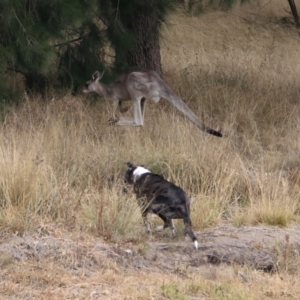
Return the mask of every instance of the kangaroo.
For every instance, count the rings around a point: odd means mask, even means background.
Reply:
[[[205,125],[192,111],[169,87],[155,71],[151,70],[144,70],[146,71],[131,72],[122,76],[116,81],[108,85],[105,85],[99,81],[103,76],[104,72],[100,75],[99,71],[97,71],[92,75],[92,79],[86,83],[82,90],[85,93],[90,93],[94,92],[104,97],[109,102],[113,102],[113,118],[110,120],[117,125],[143,126],[144,122],[145,102],[147,98],[157,104],[162,97],[167,100],[201,130],[217,137],[222,137],[221,133]],[[122,113],[122,102],[133,100],[133,118],[118,118],[116,114],[117,107]]]
[[[150,225],[147,217],[149,213],[153,213],[159,216],[164,222],[164,226],[158,226],[155,230],[160,231],[169,227],[171,232],[171,236],[175,236],[175,228],[172,219],[182,219],[184,223],[186,232],[190,237],[193,242],[196,249],[198,249],[198,242],[196,237],[191,228],[192,224],[190,217],[190,200],[186,193],[178,186],[166,180],[160,175],[152,173],[142,165],[143,166],[136,166],[130,162],[127,162],[127,170],[124,176],[124,181],[129,184],[133,185],[133,189],[138,201],[138,203],[142,210],[142,215],[147,232],[150,232]]]

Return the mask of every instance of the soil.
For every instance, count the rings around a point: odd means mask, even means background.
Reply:
[[[20,236],[11,236],[3,234],[0,238],[0,257],[11,257],[15,260],[20,261],[51,259],[59,262],[64,266],[76,270],[83,267],[92,270],[113,263],[123,268],[147,271],[163,272],[172,271],[180,264],[184,264],[190,268],[197,268],[210,264],[218,265],[223,264],[235,264],[248,265],[254,268],[270,272],[276,271],[280,259],[288,251],[299,258],[300,252],[300,225],[288,228],[282,228],[255,226],[245,226],[237,228],[229,225],[223,225],[200,232],[196,232],[200,248],[196,250],[188,237],[179,237],[175,239],[164,238],[160,235],[150,236],[147,242],[138,244],[133,241],[122,242],[118,244],[112,244],[96,238],[87,242],[84,237],[57,237],[48,233],[39,232],[38,234],[24,234]]]

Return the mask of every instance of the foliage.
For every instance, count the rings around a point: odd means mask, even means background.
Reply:
[[[91,22],[94,13],[96,2],[92,0],[87,1],[77,0],[53,1],[29,0],[6,1],[2,0],[0,4],[1,17],[0,22],[0,76],[2,77],[16,73],[20,73],[24,76],[26,88],[30,90],[36,90],[44,92],[48,85],[53,82],[58,74],[65,79],[62,69],[73,73],[73,69],[77,70],[84,65],[88,67],[89,63],[95,67],[96,50],[100,48],[102,41],[100,30],[95,28]],[[5,96],[5,89],[1,94],[2,102]],[[78,53],[81,57],[78,63]],[[73,68],[67,68],[69,64]],[[63,79],[62,84],[66,83]]]
[[[76,91],[95,69],[111,68],[117,73],[124,72],[134,66],[159,68],[160,64],[159,43],[158,38],[161,26],[166,19],[167,14],[179,0],[138,0],[130,1],[130,6],[126,0],[66,0],[62,1],[22,0],[9,1],[5,0],[0,0],[0,9],[1,13],[0,24],[0,102],[7,103],[23,89],[22,82],[28,91],[37,91],[44,94],[50,86],[71,88]],[[143,64],[143,58],[132,59],[136,53],[143,56],[145,53],[146,61],[157,60],[157,64]],[[18,80],[17,89],[9,84],[18,72],[24,80]],[[222,4],[234,3],[234,0],[221,0]],[[154,56],[151,48],[155,48],[156,54]],[[147,56],[147,52],[153,54]]]

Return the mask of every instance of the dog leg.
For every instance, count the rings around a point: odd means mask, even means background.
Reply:
[[[155,230],[157,231],[161,231],[167,228],[170,228],[170,236],[173,237],[174,237],[176,233],[175,230],[174,224],[172,219],[168,218],[162,214],[158,214],[159,217],[164,221],[164,225],[158,226],[157,226]]]
[[[147,233],[150,233],[151,232],[151,228],[150,224],[148,220],[148,213],[144,213],[143,216],[144,224],[146,228]]]
[[[170,220],[172,221],[172,220],[168,218],[163,215],[164,214],[159,213],[158,216],[164,221],[164,225],[157,226],[155,229],[155,231],[160,232],[158,231],[163,231],[165,228],[170,227]]]
[[[172,219],[170,219],[169,224],[171,237],[174,237],[176,234],[174,223]]]
[[[164,227],[163,225],[159,225],[161,226],[157,226],[155,229],[156,232],[160,232],[163,231]]]

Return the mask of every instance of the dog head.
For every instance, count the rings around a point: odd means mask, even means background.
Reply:
[[[124,175],[124,180],[126,183],[133,184],[137,181],[140,176],[146,173],[152,173],[147,169],[146,169],[144,165],[138,166],[136,166],[130,162],[127,162],[126,164],[128,169],[127,170]]]

